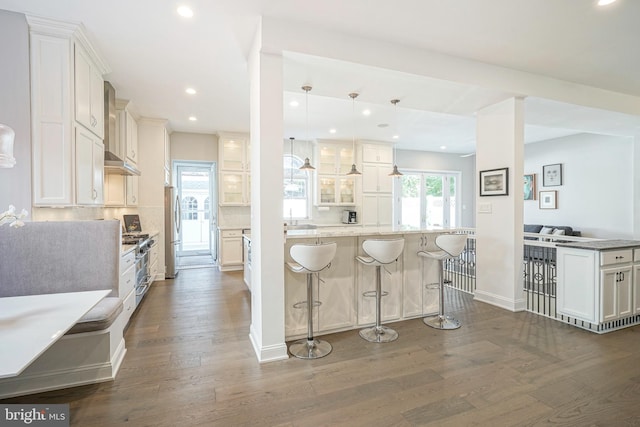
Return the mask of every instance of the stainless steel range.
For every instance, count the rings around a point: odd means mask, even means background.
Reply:
[[[150,239],[148,234],[136,232],[137,233],[123,233],[122,238],[122,243],[136,245],[135,252],[136,259],[135,264],[135,272],[136,282],[135,286],[136,308],[147,292],[151,283],[151,278],[149,258],[149,251],[154,242],[153,239]]]

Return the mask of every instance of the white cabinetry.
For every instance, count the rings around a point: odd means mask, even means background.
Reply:
[[[76,202],[80,205],[100,205],[104,204],[104,196],[103,192],[104,186],[104,146],[102,140],[98,139],[95,135],[79,125],[76,129],[75,147],[76,165]]]
[[[242,229],[219,229],[220,243],[219,247],[220,251],[219,256],[219,270],[222,271],[241,270],[243,267],[243,244]]]
[[[132,315],[135,308],[135,290],[134,292],[135,284],[135,251],[132,250],[123,254],[121,257],[120,262],[119,297],[123,300],[124,304],[123,310],[126,317],[127,322]]]
[[[219,134],[219,152],[218,156],[220,168],[219,173],[219,204],[222,206],[250,206],[250,145],[249,138],[244,135]]]
[[[243,236],[243,276],[244,282],[248,289],[251,290],[251,240],[249,236]]]
[[[361,223],[366,226],[384,226],[391,225],[393,220],[392,215],[392,189],[393,179],[388,176],[393,167],[392,162],[393,151],[389,145],[363,143],[361,147],[363,163],[362,164],[362,174]]]
[[[381,269],[382,277],[382,292],[388,292],[387,296],[382,296],[381,319],[382,322],[393,320],[398,320],[402,314],[402,292],[403,260],[402,256],[395,262],[387,265]],[[365,265],[357,261],[357,290],[358,312],[358,324],[363,325],[375,323],[376,313],[376,300],[374,293],[376,286],[376,267]],[[358,248],[360,248],[360,254],[366,256],[365,252],[361,249],[363,241],[367,238],[358,238]]]
[[[323,303],[314,309],[314,333],[321,334],[339,330],[352,328],[356,323],[356,309],[354,277],[355,273],[354,259],[356,254],[355,244],[356,240],[350,237],[317,240],[313,239],[296,239],[287,241],[285,245],[285,262],[292,262],[289,252],[292,245],[297,244],[309,244],[337,242],[337,252],[330,266],[320,272],[321,284],[314,278],[314,299],[319,300]],[[307,331],[307,314],[306,303],[295,308],[294,304],[306,300],[306,274],[294,273],[285,266],[285,335],[288,337],[305,335]]]
[[[138,141],[138,129],[137,122],[129,111],[127,109],[118,111],[118,123],[120,144],[124,144],[124,147],[127,161],[135,165],[139,162]]]
[[[31,81],[33,202],[35,206],[72,206],[76,204],[102,204],[104,180],[101,176],[104,165],[98,166],[98,142],[102,145],[104,126],[104,94],[102,76],[109,71],[103,61],[98,57],[78,25],[27,16],[30,29],[30,77]]]
[[[437,250],[435,243],[435,235],[407,234],[405,238],[405,244],[402,257],[404,270],[403,277],[403,318],[422,316],[439,313],[439,286],[438,265],[436,261],[418,256],[416,252],[425,250],[432,251]]]
[[[129,107],[129,101],[125,100],[117,100],[117,117],[115,147],[110,146],[109,150],[113,153],[122,158],[126,158],[127,162],[135,165],[139,159],[138,150],[138,126],[136,121],[132,114],[126,109]],[[138,206],[138,176],[125,176],[121,175],[107,174],[105,177],[105,206]]]
[[[352,145],[346,143],[330,141],[321,141],[316,144],[316,157],[318,161],[315,204],[321,206],[353,206],[356,204],[355,195],[355,179],[351,176],[344,176],[350,171],[353,160],[353,152]]]
[[[633,274],[638,271],[638,266],[633,264],[633,249],[626,249],[604,250],[600,251],[585,249],[558,247],[557,251],[558,263],[558,278],[557,311],[561,314],[598,325],[632,315],[634,311],[634,286],[639,278]]]
[[[161,274],[158,261],[159,255],[159,245],[158,241],[159,235],[155,234],[157,235],[151,237],[155,240],[154,241],[149,250],[150,279],[150,283],[156,280],[157,277]]]
[[[104,138],[104,81],[100,71],[86,52],[79,44],[75,44],[75,119],[86,128],[102,139]]]

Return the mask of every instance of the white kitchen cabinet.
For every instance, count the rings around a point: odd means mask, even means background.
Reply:
[[[417,255],[418,251],[425,250],[431,251],[436,250],[434,235],[412,234],[406,234],[403,255],[403,266],[404,270],[403,277],[403,318],[420,317],[439,313],[439,281],[437,261],[426,259]]]
[[[139,188],[139,176],[125,176],[126,188],[126,206],[138,206]]]
[[[219,172],[219,185],[220,191],[219,204],[222,206],[248,206],[250,203],[250,177],[245,172],[225,172]]]
[[[123,301],[123,311],[125,314],[126,319],[125,324],[129,320],[135,309],[135,279],[136,281],[135,272],[135,251],[129,251],[121,256],[120,263],[120,268],[119,291],[118,295]]]
[[[248,136],[237,134],[219,134],[219,163],[220,167],[219,172],[219,206],[250,206],[251,197],[250,192],[250,144]]]
[[[116,207],[121,206],[125,206],[126,191],[125,180],[125,175],[104,174],[104,202],[105,206],[111,206]]]
[[[158,261],[159,257],[159,246],[158,239],[159,235],[154,236],[154,242],[151,246],[149,250],[150,279],[150,283],[156,280],[157,277],[162,273],[164,273],[160,271],[160,265]]]
[[[118,127],[120,144],[124,146],[124,150],[127,161],[135,165],[139,162],[138,139],[138,126],[136,120],[128,110],[124,109],[118,111]]]
[[[79,125],[76,129],[75,149],[76,163],[76,202],[80,205],[100,205],[104,204],[104,146],[102,140],[98,139],[95,135]]]
[[[392,171],[393,167],[392,164],[373,164],[363,163],[362,170],[362,193],[392,193],[393,178],[388,175]]]
[[[634,285],[638,279],[634,274],[633,255],[633,249],[595,250],[575,248],[558,247],[557,252],[558,264],[557,309],[558,313],[597,325],[609,322],[632,315],[634,310]]]
[[[375,163],[388,164],[393,163],[393,154],[392,147],[388,145],[363,143],[361,144],[362,150],[362,163]]]
[[[103,199],[102,195],[92,194],[90,199],[85,197],[94,190],[103,192],[102,178],[91,175],[88,171],[98,171],[94,164],[97,159],[92,148],[90,157],[86,138],[95,139],[101,142],[104,129],[104,90],[101,84],[99,91],[96,86],[108,69],[102,60],[98,58],[79,25],[27,16],[30,32],[30,73],[31,89],[33,206],[71,206]],[[76,146],[77,128],[86,129],[91,136],[83,136],[84,140],[79,143],[86,152],[73,156]],[[77,194],[82,194],[83,201],[77,200]],[[100,106],[95,100],[99,92]],[[80,87],[76,87],[76,77],[78,77]],[[89,70],[87,75],[86,64],[89,60]],[[81,160],[89,163],[78,164]],[[79,59],[76,63],[76,51]],[[76,100],[81,104],[76,106]]]
[[[285,262],[293,261],[289,252],[292,245],[297,244],[311,244],[337,242],[337,252],[330,266],[320,272],[320,284],[314,276],[314,299],[323,303],[318,307],[314,307],[314,334],[319,335],[339,330],[352,328],[357,322],[356,313],[355,282],[354,284],[355,268],[354,260],[356,253],[355,244],[356,240],[350,237],[330,238],[320,240],[312,239],[297,239],[287,241],[285,245]],[[297,309],[294,304],[307,300],[306,273],[294,273],[285,266],[285,334],[288,338],[305,335],[307,331],[307,311],[306,304],[300,304]]]
[[[251,289],[251,240],[249,236],[243,236],[243,279],[245,284],[250,291]]]
[[[315,148],[318,164],[316,178],[316,185],[315,204],[319,206],[356,206],[356,193],[355,178],[352,176],[345,176],[351,169],[351,165],[354,163],[352,145],[347,143],[331,141],[322,141],[317,143]]]
[[[353,177],[345,176],[336,176],[324,175],[317,178],[317,186],[316,204],[320,206],[355,206],[355,180]]]
[[[219,256],[219,270],[222,271],[241,270],[243,267],[243,244],[242,229],[219,229],[220,242],[219,247],[220,251]]]
[[[361,218],[360,221],[364,226],[386,226],[392,224],[392,206],[393,198],[391,194],[363,193],[362,198],[362,208],[359,214]]]
[[[82,46],[75,44],[75,119],[101,139],[104,139],[104,82],[102,74],[98,68]]]

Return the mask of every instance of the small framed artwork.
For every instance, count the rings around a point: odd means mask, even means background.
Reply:
[[[557,209],[557,191],[540,191],[539,198],[539,209]]]
[[[524,200],[536,200],[536,174],[525,174],[524,177]]]
[[[562,164],[553,164],[549,165],[543,165],[543,187],[558,186],[562,185]]]
[[[479,177],[480,187],[480,196],[495,196],[508,195],[508,168],[502,168],[490,170],[480,171]]]

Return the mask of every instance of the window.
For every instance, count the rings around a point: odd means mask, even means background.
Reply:
[[[206,197],[204,201],[204,216],[205,220],[208,220],[210,217],[210,201],[209,197]]]
[[[394,217],[397,224],[423,228],[428,227],[456,227],[458,223],[459,208],[457,204],[459,173],[413,172],[404,172],[405,174],[395,181],[395,192],[401,196],[396,199],[394,210]]]
[[[285,154],[283,158],[284,175],[283,186],[284,195],[283,210],[283,218],[288,219],[305,219],[309,218],[310,205],[309,188],[309,178],[307,172],[298,169],[305,163],[295,155]]]
[[[198,203],[196,199],[192,196],[188,196],[183,198],[182,203],[182,220],[198,220],[198,215],[197,211],[198,209]]]

